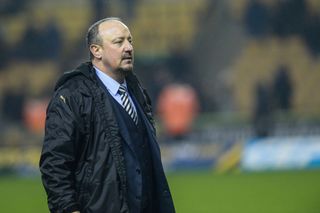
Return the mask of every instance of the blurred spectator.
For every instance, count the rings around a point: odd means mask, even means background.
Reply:
[[[190,131],[192,123],[198,111],[199,106],[196,94],[192,87],[182,84],[172,84],[165,87],[160,94],[157,107],[159,114],[161,120],[162,120],[167,135],[175,139],[181,139]]]
[[[142,60],[137,57],[136,56],[135,65],[136,69],[139,74],[140,79],[148,90],[150,97],[154,106],[155,104],[156,106],[158,97],[162,89],[168,84],[173,82],[173,78],[171,72],[168,68],[165,63],[164,63],[160,60],[152,62],[150,62],[142,63]],[[152,70],[152,72],[149,71]]]
[[[3,96],[2,103],[2,114],[4,115],[5,121],[10,122],[17,123],[22,121],[23,115],[23,108],[25,101],[25,96],[24,89],[6,89]]]
[[[53,20],[48,23],[42,28],[34,24],[34,21],[29,21],[21,40],[17,45],[16,50],[16,54],[18,58],[34,61],[46,59],[53,59],[55,60],[59,58],[62,45],[62,38],[61,33],[57,26]]]
[[[189,74],[190,76],[190,70],[191,66],[190,64],[190,60],[186,51],[182,44],[178,44],[180,43],[178,41],[171,49],[170,57],[167,59],[166,63],[173,76],[173,77],[176,81],[178,80],[181,82],[188,82],[190,79]]]
[[[152,85],[150,85],[152,94],[155,98],[158,98],[159,94],[160,94],[161,90],[169,84],[173,82],[173,79],[172,74],[168,68],[164,65],[160,65],[153,67],[154,72],[152,74]],[[155,99],[153,103],[157,103]]]
[[[43,54],[41,46],[43,45],[42,42],[43,42],[42,38],[41,33],[38,28],[37,29],[33,23],[34,22],[28,22],[26,29],[24,33],[20,42],[18,42],[16,49],[16,53],[17,57],[24,59],[32,60],[36,60],[40,58],[42,58],[42,54]]]
[[[289,35],[295,34],[298,35],[302,35],[304,28],[307,13],[307,9],[305,0],[283,0],[279,2],[275,12],[273,24],[274,32],[277,35],[281,37],[286,37]]]
[[[92,21],[96,21],[106,17],[107,16],[109,16],[109,11],[111,6],[110,5],[114,2],[112,2],[109,0],[94,0],[90,1],[92,4],[91,3],[93,10],[94,17],[93,15],[94,20]],[[136,3],[137,0],[122,0],[122,2],[124,5],[124,10],[122,10],[122,12],[126,13],[121,15],[129,19],[133,17]]]
[[[317,15],[311,15],[308,13],[307,2],[304,0],[286,0],[278,1],[272,13],[270,8],[266,5],[263,0],[250,0],[247,6],[244,17],[245,23],[246,28],[249,34],[254,36],[260,38],[264,36],[271,31],[276,35],[280,37],[285,37],[293,35],[297,35],[302,37],[305,41],[307,46],[312,54],[316,56],[320,53],[320,17]]]
[[[106,5],[109,0],[93,0],[89,2],[93,3],[92,4],[93,12],[94,15],[93,16],[94,21],[93,19],[93,23],[94,22],[103,18],[108,14],[107,9],[108,11],[108,7]]]
[[[134,15],[135,7],[137,0],[121,0],[124,2],[126,10],[126,16],[128,19],[133,18],[135,14]]]
[[[48,100],[46,99],[38,99],[32,100],[33,99],[26,101],[26,104],[24,105],[23,112],[23,117],[24,123],[29,131],[36,133],[42,133],[44,129],[45,125],[46,113],[46,109],[48,104]]]
[[[292,102],[291,104],[291,99],[293,94],[293,90],[292,83],[290,78],[288,68],[283,65],[278,68],[278,69],[275,74],[272,87],[272,92],[273,106],[277,109],[285,110],[289,110],[291,108]]]
[[[61,51],[63,44],[62,38],[62,34],[59,29],[56,23],[52,18],[47,24],[43,30],[42,37],[42,38],[44,42],[43,52],[41,53],[45,54],[45,57],[49,59],[52,59],[57,61],[60,57]]]
[[[262,37],[266,35],[269,32],[271,16],[269,9],[261,0],[251,0],[248,4],[245,14],[245,23],[248,33],[256,37]]]
[[[1,27],[0,28],[0,51],[1,49],[0,54],[0,70],[6,66],[8,62],[9,56],[9,48],[4,37],[3,31]]]
[[[271,103],[270,93],[268,87],[262,84],[263,83],[258,83],[256,87],[255,94],[255,102],[253,119],[254,131],[256,137],[264,137],[269,136],[273,128],[272,110]]]
[[[26,4],[29,2],[25,0],[1,0],[0,9],[0,14],[4,15],[9,14],[13,14],[22,11],[24,8],[25,10]]]
[[[309,16],[307,21],[306,24],[303,36],[307,46],[312,54],[315,56],[319,55],[320,51],[320,16],[318,15],[316,16]]]

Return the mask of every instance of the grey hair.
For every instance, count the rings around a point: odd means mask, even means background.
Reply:
[[[92,60],[94,57],[90,50],[90,46],[93,44],[102,45],[102,41],[100,36],[99,33],[99,28],[100,24],[104,22],[116,20],[121,22],[121,19],[117,17],[109,17],[100,20],[91,25],[88,30],[86,38],[87,46],[89,49],[90,56],[90,60]]]

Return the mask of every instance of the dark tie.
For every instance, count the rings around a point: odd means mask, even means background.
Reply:
[[[134,108],[128,96],[128,94],[126,90],[126,87],[122,85],[120,85],[118,92],[120,94],[122,103],[123,106],[126,111],[133,120],[136,125],[138,124],[138,118],[137,113]]]

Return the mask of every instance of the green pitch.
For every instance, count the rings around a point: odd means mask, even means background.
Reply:
[[[173,195],[178,213],[320,213],[320,171],[303,171],[299,172],[280,172],[258,173],[250,173],[228,174],[217,175],[205,173],[201,174],[184,174],[170,176],[170,181],[173,191]]]
[[[172,192],[176,207],[177,213],[320,213],[320,171],[301,171],[299,172],[281,172],[259,173],[219,174],[215,174],[207,172],[194,173],[177,173],[169,174],[168,178]],[[0,212],[9,213],[47,213],[46,198],[39,178],[31,179],[27,179],[12,177],[0,177]]]

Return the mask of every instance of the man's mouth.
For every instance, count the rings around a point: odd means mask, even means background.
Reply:
[[[132,63],[133,59],[132,61],[132,57],[125,57],[121,59],[123,60],[121,61],[124,61],[126,63]]]

